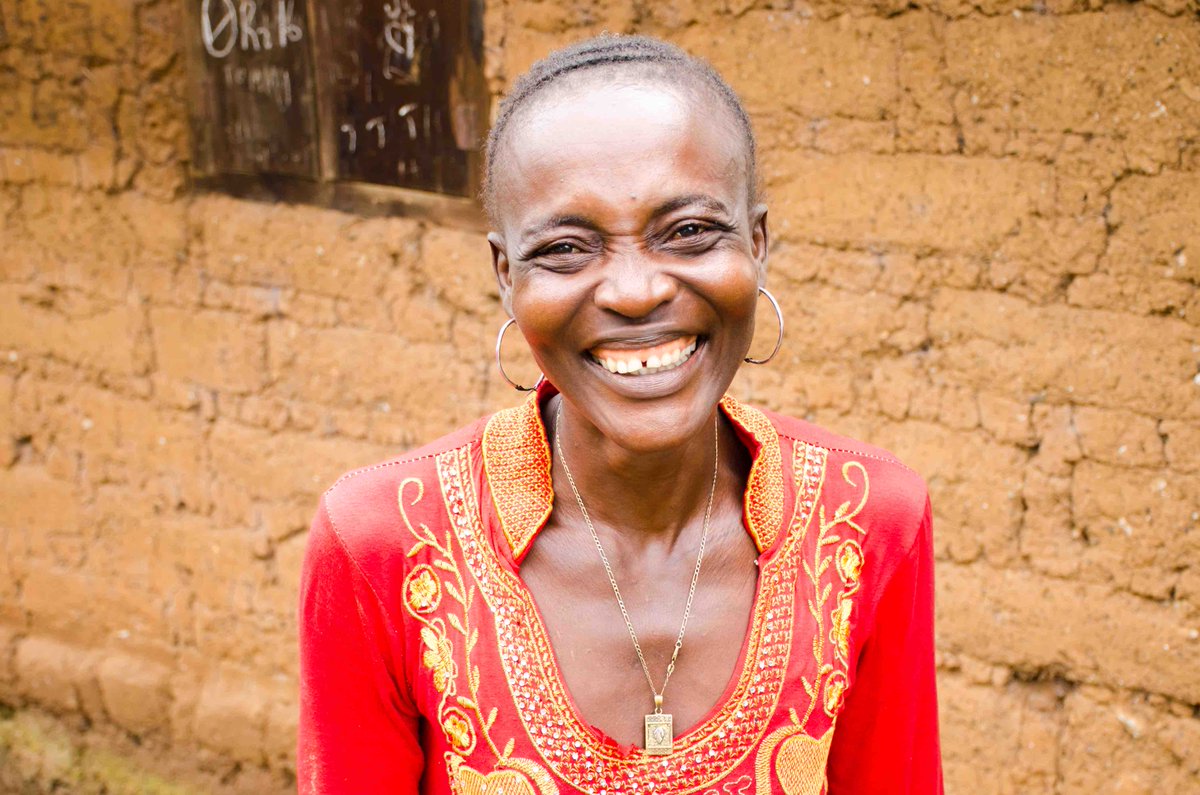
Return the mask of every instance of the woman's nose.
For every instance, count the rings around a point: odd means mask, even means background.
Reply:
[[[612,257],[605,265],[603,277],[594,294],[595,303],[599,306],[630,318],[641,318],[649,315],[660,306],[670,301],[677,292],[677,284],[674,278],[662,272],[648,256],[632,254]]]

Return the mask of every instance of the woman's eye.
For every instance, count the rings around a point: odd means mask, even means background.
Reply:
[[[694,237],[706,231],[709,228],[699,223],[686,223],[676,228],[671,236],[678,239]]]
[[[552,245],[542,250],[542,255],[560,255],[577,253],[580,250],[573,244],[565,242],[561,242]]]

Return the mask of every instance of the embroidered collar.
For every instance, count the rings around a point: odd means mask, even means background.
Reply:
[[[488,420],[482,439],[484,471],[497,515],[514,560],[519,564],[539,530],[543,527],[552,510],[551,453],[540,412],[540,403],[557,392],[551,386],[545,385],[519,406],[498,412]],[[744,522],[760,553],[770,549],[780,534],[784,511],[783,473],[779,439],[772,423],[762,412],[741,403],[727,395],[719,403],[753,458],[744,498]]]

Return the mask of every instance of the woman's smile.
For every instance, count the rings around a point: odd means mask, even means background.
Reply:
[[[610,390],[624,397],[642,400],[666,397],[687,387],[689,382],[703,370],[704,340],[691,334],[656,346],[630,349],[609,348],[593,349],[584,355],[591,365],[590,370],[603,381]]]
[[[684,364],[696,350],[697,338],[693,335],[679,337],[653,346],[624,349],[614,346],[599,346],[590,350],[589,354],[595,362],[614,374],[641,376],[672,370]]]

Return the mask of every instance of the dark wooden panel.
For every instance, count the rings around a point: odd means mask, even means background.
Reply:
[[[482,6],[478,0],[314,0],[326,170],[330,178],[402,187],[470,197],[478,180],[478,147],[487,125],[488,97],[482,69]]]
[[[312,47],[306,0],[185,0],[187,45],[195,170],[202,174],[277,174],[317,178],[320,171]]]

